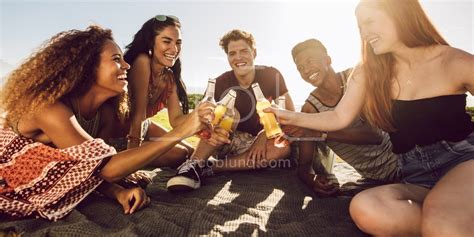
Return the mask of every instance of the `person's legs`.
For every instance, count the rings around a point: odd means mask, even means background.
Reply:
[[[408,236],[412,235],[435,236],[471,236],[474,230],[471,224],[474,214],[474,206],[472,202],[474,195],[472,188],[474,183],[474,133],[464,140],[452,143],[444,141],[421,147],[417,146],[409,152],[399,155],[398,159],[403,179],[403,182],[416,184],[421,186],[396,184],[367,190],[357,195],[352,201],[350,207],[351,216],[359,227],[364,231],[373,235],[393,235]],[[428,188],[433,188],[430,192]]]
[[[274,140],[272,139],[266,141],[266,159],[257,161],[252,160],[248,156],[251,149],[255,144],[252,144],[252,146],[244,152],[239,154],[222,160],[218,160],[214,166],[212,167],[214,172],[233,171],[238,171],[255,169],[264,168],[271,165],[275,161],[287,157],[290,153],[290,147],[278,148],[274,146]]]
[[[423,236],[473,236],[474,232],[473,219],[474,221],[474,160],[471,159],[458,165],[447,173],[434,187],[429,193],[423,204],[422,223],[422,232]],[[474,156],[474,152],[466,155]]]
[[[316,174],[332,174],[332,168],[334,161],[334,156],[330,149],[325,143],[321,142],[311,142],[315,145],[313,145],[314,152],[312,154],[311,152],[313,158],[312,161],[313,168]]]
[[[201,185],[202,168],[204,167],[206,160],[220,147],[213,146],[209,144],[206,141],[200,140],[195,150],[189,159],[185,160],[177,169],[177,174],[173,177],[167,182],[167,189],[171,191],[190,191],[196,189],[198,189]]]
[[[201,177],[203,173],[203,169],[212,169],[209,173],[228,171],[248,170],[265,167],[272,164],[271,162],[285,157],[289,155],[290,151],[290,147],[278,148],[274,146],[273,140],[267,141],[267,155],[266,159],[258,162],[253,162],[247,158],[249,148],[253,145],[254,137],[247,133],[239,132],[235,132],[231,144],[225,145],[219,147],[211,146],[204,141],[200,141],[195,152],[191,155],[191,159],[189,159],[178,168],[177,175],[168,181],[167,186],[170,191],[187,191],[199,188],[201,183]],[[216,152],[219,159],[214,161],[212,165],[208,166],[205,161],[207,161],[210,156],[216,154]],[[228,155],[228,157],[223,157]]]
[[[414,185],[408,184],[390,184],[366,190],[356,195],[352,200],[350,204],[350,214],[355,223],[362,231],[375,236],[419,236],[421,232],[422,211],[421,207],[424,199],[428,193],[429,189]]]
[[[169,150],[164,154],[158,157],[153,161],[148,166],[161,167],[175,167],[181,164],[194,152],[194,148],[190,145],[184,141],[181,142]],[[149,124],[146,135],[151,141],[159,141],[162,136],[168,132],[164,127],[156,123],[151,121]]]

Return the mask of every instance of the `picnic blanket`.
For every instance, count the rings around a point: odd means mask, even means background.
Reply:
[[[116,202],[96,194],[91,194],[63,219],[55,222],[42,219],[25,219],[12,221],[4,218],[0,220],[0,230],[7,232],[11,231],[28,236],[220,236],[352,236],[365,236],[352,221],[348,212],[350,197],[318,198],[297,179],[294,169],[279,169],[275,168],[257,171],[222,173],[206,179],[200,189],[187,193],[171,193],[166,190],[166,181],[176,172],[170,169],[156,169],[157,175],[154,179],[154,183],[148,186],[146,190],[152,201],[149,207],[130,215],[124,215],[121,206]]]

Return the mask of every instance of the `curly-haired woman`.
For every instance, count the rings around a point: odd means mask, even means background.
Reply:
[[[125,118],[128,108],[126,101],[127,95],[127,70],[131,67],[124,60],[120,49],[113,40],[111,31],[97,26],[91,26],[84,31],[72,30],[59,33],[49,40],[17,69],[10,74],[1,93],[1,107],[6,113],[6,121],[0,130],[0,212],[17,217],[34,215],[53,220],[63,217],[68,213],[87,195],[102,183],[98,189],[110,197],[115,198],[123,205],[125,213],[131,213],[150,202],[141,188],[125,189],[113,183],[147,164],[170,149],[182,139],[192,135],[203,127],[198,111],[203,115],[210,112],[202,106],[197,110],[186,117],[186,126],[180,126],[164,136],[166,139],[144,145],[139,148],[118,153],[100,139],[93,139],[100,133],[102,108],[105,103],[115,106],[119,118]],[[134,199],[134,203],[130,208],[128,201]]]

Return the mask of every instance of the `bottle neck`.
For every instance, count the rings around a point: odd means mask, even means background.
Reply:
[[[227,94],[222,100],[217,103],[225,106],[229,103],[232,98],[233,97],[229,94]]]
[[[235,99],[236,98],[232,97],[231,98],[227,104],[227,109],[229,110],[233,110],[235,105]]]
[[[253,90],[257,101],[262,101],[266,100],[266,99],[263,94],[263,93],[260,88],[258,84],[259,83],[255,83],[251,85]]]
[[[209,81],[207,87],[203,101],[215,101],[214,97],[215,91],[215,82],[213,81]]]
[[[228,117],[234,117],[235,113],[234,107],[235,103],[235,99],[233,96],[230,101],[227,103],[226,108],[227,108],[226,111],[225,116]]]
[[[277,98],[277,103],[278,107],[283,108],[281,109],[285,109],[286,105],[285,97],[283,96],[281,96]]]

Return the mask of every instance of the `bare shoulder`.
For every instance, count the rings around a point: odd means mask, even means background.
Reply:
[[[33,139],[38,139],[38,141],[46,142],[50,143],[51,141],[57,148],[64,148],[79,144],[87,140],[91,140],[93,138],[84,131],[77,121],[71,109],[62,102],[57,102],[43,109],[41,113],[36,113],[35,116],[34,121],[37,127],[41,132],[40,136],[37,136]]]
[[[304,102],[306,103],[302,106],[301,111],[301,112],[308,113],[315,113],[319,112],[308,102]]]
[[[133,62],[132,61],[132,66],[137,66],[148,65],[146,66],[150,65],[151,60],[149,56],[145,54],[139,54]]]
[[[40,111],[36,112],[33,118],[35,121],[40,123],[43,122],[47,122],[52,121],[61,122],[65,120],[69,120],[69,119],[73,114],[72,110],[62,102],[58,101],[57,102],[51,105],[45,107],[45,108]]]
[[[73,115],[72,111],[63,103],[59,101],[42,109],[34,113],[24,117],[22,117],[18,123],[18,129],[20,133],[28,137],[35,136],[33,135],[38,134],[38,131],[44,131],[46,127],[50,127],[50,124],[62,124],[66,123],[70,120]]]
[[[146,88],[142,88],[148,84],[149,79],[151,72],[150,66],[151,60],[149,56],[145,54],[139,54],[136,59],[132,62],[131,67],[131,68],[128,73],[130,78],[129,82],[133,91],[138,90],[136,91],[146,90]]]
[[[471,54],[463,50],[456,48],[448,46],[439,46],[442,47],[440,56],[442,57],[443,64],[449,67],[454,67],[458,66],[462,67],[465,66],[469,66],[472,70],[472,68],[474,61],[474,55]]]
[[[363,65],[360,63],[353,67],[353,68],[349,75],[348,80],[349,81],[357,82],[361,82],[363,81],[365,77],[365,73],[363,69]]]
[[[442,58],[442,64],[441,66],[444,70],[449,76],[445,77],[456,82],[462,88],[468,88],[469,91],[474,85],[474,55],[457,48],[446,46],[444,46],[440,55]]]

